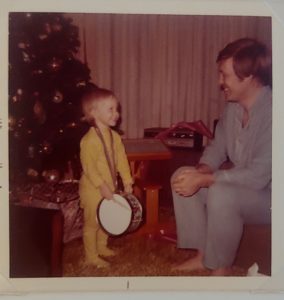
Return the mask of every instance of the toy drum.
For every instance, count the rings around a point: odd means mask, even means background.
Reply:
[[[109,235],[116,236],[132,232],[138,228],[142,220],[142,207],[138,199],[134,195],[130,194],[123,195],[114,194],[114,200],[102,199],[98,207],[97,214],[97,218],[101,226]]]

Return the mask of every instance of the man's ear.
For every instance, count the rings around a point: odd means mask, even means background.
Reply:
[[[253,82],[253,81],[255,78],[252,74],[248,76],[243,79],[243,81],[249,83]]]

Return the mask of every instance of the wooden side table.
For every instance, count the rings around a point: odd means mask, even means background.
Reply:
[[[150,233],[158,227],[159,219],[159,192],[163,185],[149,181],[147,177],[147,173],[149,161],[167,160],[172,158],[172,153],[159,139],[146,139],[130,139],[124,140],[124,143],[128,159],[130,162],[131,171],[135,181],[134,194],[140,199],[144,197],[146,198],[146,224],[138,231],[145,233]]]

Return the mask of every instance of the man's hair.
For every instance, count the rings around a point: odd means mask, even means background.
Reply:
[[[248,38],[242,38],[228,44],[224,49],[219,52],[216,62],[220,62],[229,58],[233,58],[233,67],[236,74],[241,80],[251,75],[255,77],[262,85],[268,85],[272,86],[272,59],[270,50],[262,43],[254,39]]]
[[[114,93],[112,91],[102,88],[100,88],[93,84],[89,84],[85,89],[81,98],[81,107],[83,116],[82,120],[88,122],[89,124],[93,124],[94,123],[94,119],[91,114],[91,111],[94,105],[94,103],[111,97],[115,97]]]

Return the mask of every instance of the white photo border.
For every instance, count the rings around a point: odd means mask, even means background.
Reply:
[[[122,291],[126,290],[135,291],[162,291],[167,290],[188,291],[259,291],[273,292],[284,290],[284,236],[281,232],[283,224],[284,201],[280,195],[284,195],[284,185],[282,181],[284,142],[281,118],[284,114],[282,73],[284,69],[283,44],[284,36],[283,19],[273,10],[268,1],[216,0],[123,0],[82,0],[78,1],[62,0],[39,1],[33,0],[2,0],[0,6],[0,34],[1,38],[0,59],[0,97],[1,101],[0,116],[2,127],[0,131],[1,148],[0,153],[0,163],[4,166],[0,170],[0,225],[1,229],[0,242],[0,293],[10,293],[14,294],[30,292],[72,292],[101,291]],[[202,15],[221,15],[272,16],[273,79],[273,170],[272,193],[273,197],[272,204],[272,277],[221,277],[217,278],[207,277],[139,277],[77,278],[61,278],[9,279],[9,229],[8,196],[9,192],[8,185],[8,92],[8,13],[21,11],[34,12],[48,12],[81,13],[85,12],[92,13],[128,13],[151,14],[179,14]]]

